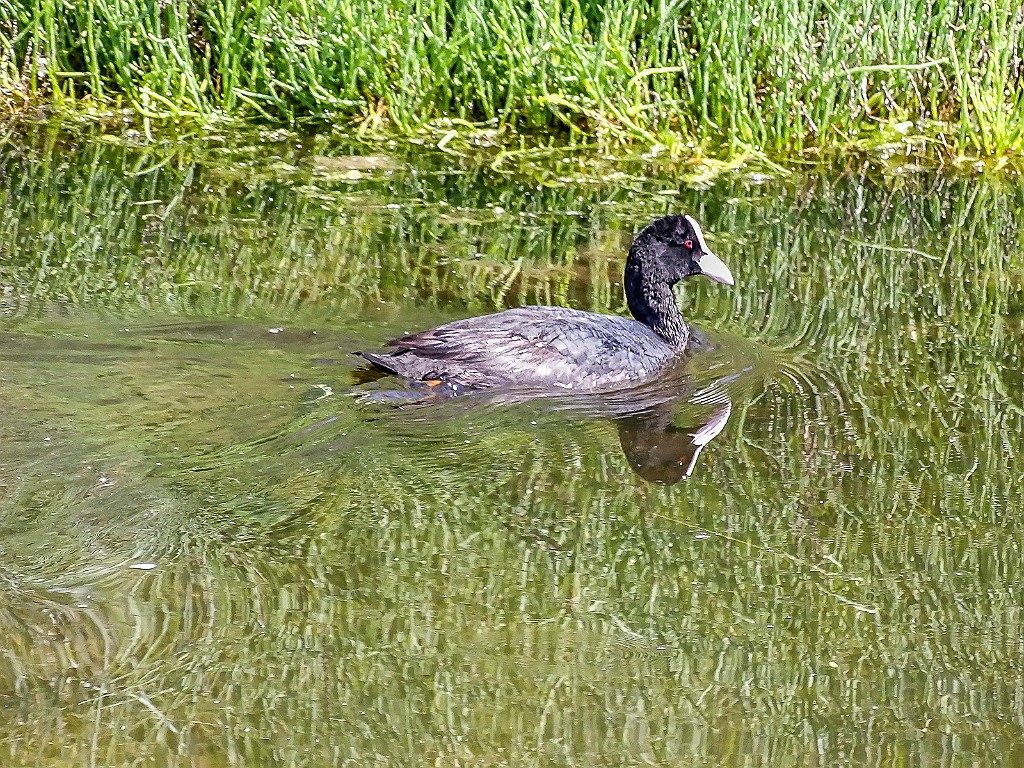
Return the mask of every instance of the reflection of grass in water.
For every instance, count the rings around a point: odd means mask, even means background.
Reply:
[[[692,481],[666,490],[634,479],[608,425],[553,415],[528,428],[515,408],[422,428],[377,422],[336,399],[323,401],[262,446],[259,431],[188,431],[188,404],[175,394],[173,347],[130,381],[181,421],[173,438],[191,454],[152,477],[163,512],[99,562],[137,551],[162,563],[156,571],[90,574],[90,549],[69,549],[67,575],[25,571],[72,591],[41,590],[24,577],[0,616],[8,642],[0,668],[13,702],[1,727],[18,763],[29,748],[44,761],[118,763],[130,755],[206,754],[257,763],[311,749],[311,760],[371,762],[375,753],[414,763],[453,758],[608,764],[715,754],[724,763],[767,752],[796,764],[810,732],[829,756],[889,753],[941,764],[952,745],[991,759],[1021,743],[1021,724],[1008,718],[1017,684],[1021,530],[1012,512],[1020,483],[1019,341],[1001,323],[1020,289],[1002,278],[1021,267],[1010,243],[1020,236],[1020,191],[984,181],[906,181],[889,188],[849,179],[749,188],[730,181],[673,199],[671,207],[696,212],[742,284],[732,291],[690,283],[683,295],[688,317],[756,336],[814,362],[782,366],[752,402],[741,402]],[[344,188],[370,204],[331,209],[276,182],[205,184],[205,167],[186,164],[127,179],[115,170],[118,152],[86,148],[83,164],[9,166],[0,189],[10,215],[0,221],[0,276],[20,314],[4,325],[49,327],[34,308],[62,297],[87,307],[169,306],[182,313],[301,317],[305,306],[362,320],[375,302],[442,301],[445,316],[549,297],[591,309],[619,309],[620,236],[666,206],[657,183],[537,189],[516,176],[399,173]],[[230,426],[232,401],[277,407],[277,390],[260,385],[305,358],[297,348],[272,360],[257,343],[228,361],[211,421]],[[113,435],[90,423],[112,455],[148,459],[169,452],[127,414]],[[54,527],[141,503],[70,494],[48,502]],[[476,419],[485,423],[461,446],[445,446]],[[6,518],[23,511],[14,493],[0,501]],[[291,434],[332,415],[339,419],[299,437]],[[53,387],[35,395],[61,412]],[[92,597],[74,589],[83,571]]]
[[[943,697],[967,679],[975,690],[1001,692],[998,665],[1018,626],[1010,597],[992,599],[1018,567],[1008,551],[955,540],[956,528],[927,526],[914,514],[891,517],[842,483],[855,483],[865,472],[836,472],[850,457],[834,458],[834,400],[801,421],[807,400],[793,385],[776,389],[772,407],[748,411],[738,463],[720,455],[697,484],[667,489],[637,488],[612,450],[594,450],[563,436],[562,459],[512,432],[484,434],[478,452],[521,457],[513,467],[484,459],[489,488],[476,488],[458,460],[420,471],[415,448],[373,447],[290,481],[264,502],[291,514],[254,524],[231,503],[210,510],[196,537],[186,535],[177,561],[140,579],[130,609],[137,641],[120,634],[102,721],[177,741],[139,696],[167,715],[193,750],[248,749],[252,760],[287,730],[290,744],[327,760],[333,743],[354,759],[382,749],[410,760],[432,749],[450,756],[510,750],[521,758],[547,752],[558,737],[567,753],[613,764],[647,750],[658,759],[714,750],[726,731],[745,753],[752,730],[786,752],[789,729],[803,726],[825,735],[830,751],[872,749],[932,718],[931,733],[950,729],[985,754],[999,753],[1001,699]],[[769,449],[776,440],[790,441],[781,466],[750,460],[748,452]],[[948,579],[967,553],[989,574]],[[778,498],[810,485],[830,504],[823,514],[814,497]],[[941,747],[942,736],[924,736],[914,750],[921,756]],[[987,606],[975,619],[952,606],[965,600]],[[870,719],[875,736],[855,736],[850,729]],[[884,461],[869,478],[893,482]],[[955,638],[930,622],[955,622]],[[239,469],[225,467],[225,482]]]
[[[642,752],[645,728],[669,741],[648,746],[658,758],[714,748],[722,729],[735,731],[740,753],[753,716],[838,734],[871,716],[879,739],[922,724],[915,707],[965,738],[981,738],[1001,706],[982,697],[969,710],[975,729],[956,717],[957,698],[935,709],[918,703],[958,679],[998,689],[994,673],[968,636],[1015,630],[1013,615],[988,612],[976,621],[950,613],[941,570],[952,570],[960,559],[945,525],[922,543],[920,524],[904,528],[865,509],[860,495],[827,482],[849,456],[829,459],[837,446],[811,425],[828,419],[829,400],[805,422],[806,395],[782,385],[771,408],[747,414],[739,465],[719,456],[699,486],[638,491],[608,446],[596,451],[565,436],[563,457],[507,431],[485,434],[477,449],[485,456],[514,454],[521,462],[483,461],[491,487],[477,490],[456,458],[443,475],[417,470],[417,448],[372,447],[274,487],[261,506],[288,512],[279,518],[242,516],[235,500],[208,510],[200,527],[178,544],[179,559],[140,579],[128,609],[136,640],[113,628],[117,658],[106,665],[109,692],[100,702],[92,689],[62,717],[70,735],[89,728],[95,703],[103,703],[100,722],[142,734],[148,743],[179,742],[144,700],[167,716],[193,750],[221,752],[230,743],[256,757],[283,729],[291,744],[327,758],[334,743],[354,758],[380,749],[412,759],[430,749],[452,756],[511,748],[516,755],[532,755],[539,741],[562,737],[569,754],[601,753],[608,765]],[[905,612],[928,595],[932,615],[955,621],[960,635],[950,646],[928,625],[915,630]],[[818,490],[831,503],[824,515],[807,496],[765,506],[782,489],[797,490],[779,470]],[[789,442],[781,467],[749,459],[746,452],[770,449],[778,439]],[[220,495],[241,467],[229,465],[196,493]],[[100,648],[87,647],[76,658],[95,685]],[[973,545],[997,569],[1015,568],[1007,553]],[[931,568],[913,569],[913,546],[925,546]],[[74,674],[60,689],[64,703],[76,701]],[[763,732],[784,750],[786,736],[766,725]],[[493,718],[492,711],[521,713],[516,721]],[[887,466],[870,476],[886,485]],[[999,590],[998,577],[976,585]],[[871,746],[849,735],[851,749]],[[124,585],[113,582],[105,592],[123,593]],[[35,700],[34,713],[51,711]],[[527,487],[536,495],[522,504]]]

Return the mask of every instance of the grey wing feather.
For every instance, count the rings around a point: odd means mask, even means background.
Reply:
[[[378,367],[408,378],[452,381],[469,387],[487,387],[508,384],[550,386],[579,389],[591,389],[646,377],[660,368],[676,351],[645,326],[631,319],[553,307],[525,307],[454,322],[431,330],[397,339],[389,343],[395,352],[377,354],[362,353],[364,357]]]

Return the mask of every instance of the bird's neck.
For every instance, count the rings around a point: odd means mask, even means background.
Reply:
[[[673,346],[682,347],[686,345],[689,333],[678,307],[669,282],[664,276],[660,276],[631,260],[626,265],[625,276],[625,290],[628,307],[634,318],[648,326],[663,339]]]

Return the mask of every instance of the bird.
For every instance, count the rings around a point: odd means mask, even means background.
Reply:
[[[456,321],[392,340],[384,352],[356,352],[378,370],[454,394],[490,388],[515,388],[593,392],[622,388],[647,380],[682,356],[695,338],[679,310],[671,287],[684,278],[700,274],[731,287],[735,280],[725,263],[712,252],[697,221],[691,215],[669,215],[654,220],[634,237],[626,259],[623,284],[627,305],[634,319],[555,306],[526,306]]]

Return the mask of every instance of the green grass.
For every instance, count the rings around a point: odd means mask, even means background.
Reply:
[[[944,158],[999,156],[1024,149],[1023,11],[1011,0],[969,4],[954,0],[875,0],[865,3],[790,0],[764,5],[742,0],[566,0],[550,3],[503,0],[420,0],[416,2],[371,2],[367,0],[83,0],[0,0],[0,87],[12,110],[27,99],[52,104],[58,111],[104,115],[121,108],[144,119],[208,121],[229,115],[283,123],[306,119],[411,133],[446,119],[445,128],[478,139],[493,132],[556,132],[605,144],[627,142],[666,148],[675,155],[784,155],[826,149],[917,151]]]

